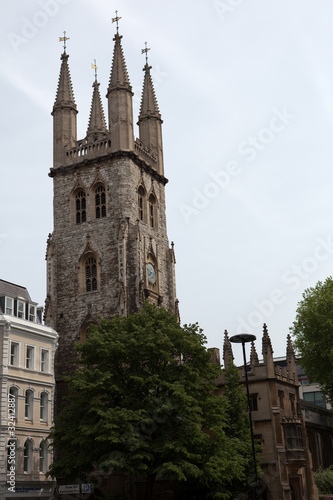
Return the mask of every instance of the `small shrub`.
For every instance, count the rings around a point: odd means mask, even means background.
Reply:
[[[319,493],[320,494],[324,495],[328,495],[333,494],[333,466],[332,464],[329,468],[322,470],[324,469],[319,469],[318,471],[314,473],[315,482],[317,486]]]

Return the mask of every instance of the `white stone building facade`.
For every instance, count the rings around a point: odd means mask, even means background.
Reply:
[[[58,339],[57,333],[51,328],[41,323],[41,309],[32,301],[26,288],[0,280],[0,351],[1,355],[0,376],[1,385],[0,400],[1,429],[0,438],[0,498],[4,500],[8,498],[52,498],[54,483],[45,476],[53,456],[47,439],[53,420],[53,407],[55,383],[54,374],[54,360]]]

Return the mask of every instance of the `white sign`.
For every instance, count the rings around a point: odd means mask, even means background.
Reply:
[[[78,494],[79,492],[79,484],[75,484],[71,485],[61,485],[57,486],[57,493],[60,494]],[[84,493],[91,493],[93,490],[93,485],[89,484],[82,484],[81,487],[81,492]]]

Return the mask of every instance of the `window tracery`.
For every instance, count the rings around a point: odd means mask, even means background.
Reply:
[[[97,263],[95,257],[91,256],[90,256],[86,258],[85,263],[85,272],[86,288],[86,292],[96,291],[97,289]]]
[[[106,217],[106,195],[105,186],[101,184],[100,184],[95,187],[94,193],[95,195],[95,215],[96,219],[103,218],[101,217]]]
[[[86,221],[86,195],[85,190],[81,189],[76,192],[75,197],[75,218],[76,224],[79,224]]]
[[[138,189],[138,218],[143,222],[147,221],[146,220],[146,192],[143,186],[141,184]]]

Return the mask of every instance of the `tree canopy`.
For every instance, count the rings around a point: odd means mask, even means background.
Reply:
[[[318,282],[315,287],[307,288],[303,294],[303,299],[299,302],[294,323],[291,330],[296,339],[294,344],[301,358],[301,363],[306,373],[310,380],[318,383],[329,400],[333,403],[333,279],[330,277],[323,282]]]
[[[101,320],[98,325],[92,325],[85,344],[78,344],[79,365],[74,375],[69,378],[69,395],[67,404],[56,418],[50,437],[57,452],[55,461],[50,468],[50,476],[74,480],[81,473],[88,475],[94,468],[108,472],[127,472],[131,474],[144,474],[147,478],[146,499],[151,498],[155,476],[159,475],[201,492],[200,499],[207,498],[225,499],[234,498],[235,490],[245,490],[252,463],[249,427],[242,424],[245,401],[238,398],[233,407],[234,391],[224,397],[214,395],[215,381],[221,371],[221,366],[211,363],[211,353],[205,347],[206,339],[198,325],[180,326],[175,316],[162,308],[158,308],[146,302],[140,312],[124,317],[116,317],[110,320]]]

